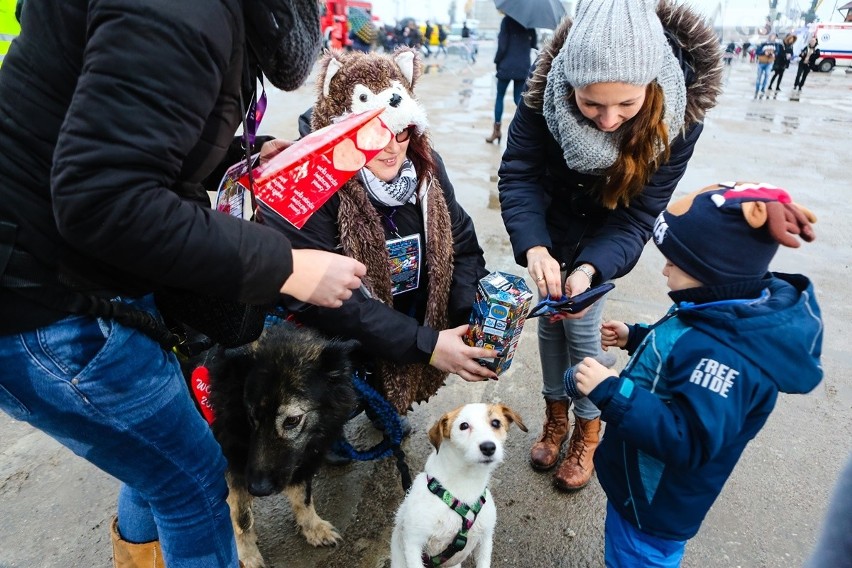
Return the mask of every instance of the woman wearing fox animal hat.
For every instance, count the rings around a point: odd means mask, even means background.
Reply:
[[[564,20],[536,64],[526,92],[508,132],[508,139],[500,170],[499,192],[503,217],[518,263],[527,267],[542,296],[576,295],[589,287],[624,275],[632,269],[650,235],[655,217],[663,209],[684,172],[702,128],[703,115],[714,104],[721,86],[721,56],[716,35],[689,7],[655,0],[589,0],[579,2],[575,20]],[[564,371],[584,358],[601,354],[599,330],[603,300],[583,312],[560,321],[540,321],[538,329],[546,414],[542,434],[530,451],[531,466],[544,471],[557,465],[561,448],[569,433],[569,400],[561,383]],[[584,399],[574,400],[575,425],[566,456],[554,478],[558,487],[568,490],[582,488],[590,481],[601,426],[598,409]]]
[[[287,304],[301,323],[335,336],[359,340],[385,396],[402,413],[413,403],[427,400],[442,386],[449,371],[470,382],[495,377],[494,373],[476,363],[477,357],[488,357],[488,351],[468,346],[462,341],[479,278],[486,274],[484,258],[470,218],[458,203],[441,158],[430,146],[426,113],[412,91],[420,73],[420,60],[413,50],[403,47],[391,56],[353,52],[326,54],[318,76],[318,98],[312,110],[312,129],[319,129],[348,113],[384,108],[381,118],[394,133],[386,147],[335,194],[298,230],[271,213],[265,219],[286,234],[295,247],[339,251],[366,264],[368,296],[358,290],[336,311],[296,302]]]

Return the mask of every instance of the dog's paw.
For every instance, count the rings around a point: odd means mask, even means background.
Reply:
[[[252,529],[251,534],[239,533],[236,536],[237,546],[239,558],[242,564],[246,568],[265,568],[266,564],[256,544],[256,537]]]
[[[335,546],[342,538],[333,525],[326,520],[318,519],[309,525],[302,527],[302,532],[308,543],[315,547],[324,546]]]

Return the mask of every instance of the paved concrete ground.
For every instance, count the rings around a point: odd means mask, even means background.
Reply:
[[[765,180],[790,189],[795,197],[818,213],[818,241],[795,251],[780,250],[773,268],[806,273],[814,280],[825,318],[824,381],[810,396],[782,396],[766,427],[749,447],[698,536],[687,546],[684,567],[800,567],[815,541],[831,487],[851,447],[852,364],[849,289],[852,248],[849,154],[852,75],[812,73],[799,103],[785,99],[752,101],[755,68],[744,62],[733,67],[719,106],[710,113],[690,167],[676,195],[722,180],[739,179]],[[527,435],[515,429],[509,437],[506,462],[497,470],[491,485],[499,511],[493,565],[520,568],[602,566],[604,497],[596,482],[575,495],[555,491],[549,475],[530,470],[526,453],[539,431],[543,416],[534,321],[529,323],[512,369],[496,383],[468,384],[454,377],[436,398],[412,411],[414,433],[405,446],[412,469],[419,472],[430,449],[425,432],[437,417],[462,402],[501,401],[517,409],[531,428]],[[39,433],[2,415],[0,424],[0,568],[110,567],[108,524],[115,507],[117,483]],[[473,216],[490,269],[526,274],[514,264],[495,200],[496,185],[491,180],[499,163],[501,148],[482,141],[490,130],[495,85],[489,50],[485,45],[478,64],[471,67],[456,58],[428,68],[417,90],[430,113],[433,140],[447,164],[460,201]],[[312,549],[296,534],[285,498],[260,499],[256,515],[261,548],[271,566],[279,568],[386,567],[393,514],[403,495],[391,460],[323,470],[315,483],[318,512],[340,528],[345,541],[334,549]],[[617,282],[605,315],[628,321],[651,321],[668,306],[659,253],[649,246],[633,273]],[[293,94],[271,93],[270,109],[262,129],[283,137],[296,136],[295,117],[311,104],[313,89],[310,85]],[[370,435],[369,429],[359,423],[350,429],[361,439]],[[793,68],[784,80],[788,90],[793,82]],[[508,98],[505,123],[514,109]]]

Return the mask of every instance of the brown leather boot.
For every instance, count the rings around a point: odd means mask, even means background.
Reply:
[[[486,138],[485,139],[487,143],[492,143],[496,140],[499,145],[502,138],[501,127],[501,123],[496,121],[493,125],[493,130],[491,136]]]
[[[543,470],[548,470],[556,465],[562,445],[567,437],[569,426],[568,410],[569,400],[551,400],[545,399],[546,405],[546,418],[541,436],[537,442],[532,446],[530,453],[530,463],[534,469]]]
[[[114,568],[165,568],[164,561],[160,546],[159,541],[153,541],[139,544],[131,543],[122,539],[118,531],[117,518],[114,518],[111,524],[111,537],[113,549],[113,564]]]
[[[593,458],[594,452],[599,444],[600,438],[601,423],[600,418],[588,420],[576,418],[573,432],[569,444],[567,454],[554,476],[554,482],[558,488],[569,491],[581,489],[588,484],[594,471]]]

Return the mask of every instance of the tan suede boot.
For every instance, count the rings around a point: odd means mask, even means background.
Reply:
[[[601,423],[600,418],[589,420],[576,418],[566,457],[554,476],[554,481],[557,487],[564,490],[577,490],[587,486],[594,470],[593,459],[594,452],[599,444],[600,438]]]
[[[556,465],[562,445],[566,439],[569,429],[568,407],[570,402],[566,400],[551,400],[545,399],[546,405],[546,418],[541,436],[531,449],[530,454],[530,463],[534,469],[543,470],[548,470]]]
[[[485,139],[487,143],[492,143],[496,140],[499,145],[502,138],[501,127],[501,123],[496,121],[493,125],[493,130],[491,136]]]
[[[117,518],[114,518],[111,524],[111,537],[113,548],[113,564],[114,568],[165,568],[164,561],[159,543],[159,541],[154,541],[138,544],[131,543],[122,539],[118,531]]]

